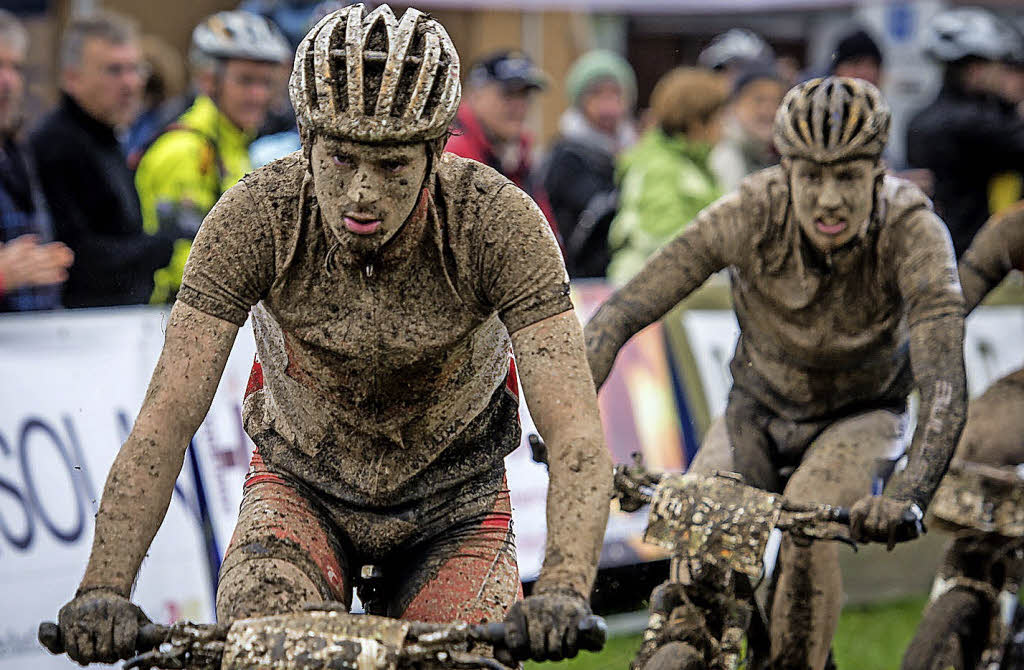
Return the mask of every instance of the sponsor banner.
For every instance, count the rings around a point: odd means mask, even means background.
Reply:
[[[146,308],[125,308],[0,317],[0,484],[0,593],[8,606],[0,616],[0,670],[79,667],[64,658],[49,655],[35,642],[38,622],[55,619],[59,608],[72,596],[84,570],[93,538],[94,516],[110,464],[130,430],[162,346],[166,311]],[[154,621],[169,623],[180,618],[207,621],[213,620],[213,581],[219,558],[209,548],[224,548],[236,515],[247,458],[248,443],[240,429],[239,406],[254,349],[250,328],[242,330],[207,420],[198,431],[178,481],[167,515],[144,561],[133,598]],[[204,473],[197,478],[197,461]]]

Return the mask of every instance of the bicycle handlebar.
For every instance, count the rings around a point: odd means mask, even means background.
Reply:
[[[579,646],[581,650],[597,652],[603,649],[607,638],[607,625],[602,617],[595,615],[586,615],[577,624]],[[501,649],[505,646],[507,625],[503,622],[495,622],[487,624],[473,625],[468,628],[468,637],[475,642],[482,642]],[[136,651],[143,651],[157,648],[172,635],[174,627],[151,623],[140,626],[136,644]],[[59,626],[53,622],[42,622],[38,629],[38,640],[51,653],[56,655],[67,653]]]
[[[603,650],[607,637],[607,626],[605,621],[602,617],[595,615],[587,615],[578,622],[577,626],[579,646],[581,650],[597,652]],[[495,647],[503,647],[506,639],[506,625],[503,621],[494,623],[475,625],[470,628],[470,636],[473,640],[487,643]]]
[[[152,649],[160,645],[171,634],[171,627],[153,623],[149,623],[141,626],[137,637],[136,650]],[[43,622],[39,624],[37,636],[40,643],[51,653],[57,655],[66,653],[65,644],[59,626],[53,622]]]

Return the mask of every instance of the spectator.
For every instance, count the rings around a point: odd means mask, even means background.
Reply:
[[[133,122],[124,140],[125,150],[129,157],[129,165],[136,164],[141,154],[153,141],[189,104],[186,94],[186,72],[182,57],[172,45],[155,35],[146,35],[141,39],[140,44],[146,71],[144,80],[142,110]]]
[[[747,175],[777,163],[779,159],[773,145],[773,124],[776,111],[787,89],[779,75],[772,67],[761,64],[751,64],[741,71],[734,80],[722,139],[714,148],[710,156],[710,164],[720,187],[725,191],[734,191]]]
[[[936,100],[917,113],[908,127],[907,156],[910,166],[929,169],[934,175],[934,202],[936,211],[947,224],[958,257],[966,250],[975,234],[989,216],[989,188],[995,175],[1024,166],[1024,120],[997,97],[1003,92],[1008,64],[1020,48],[1018,35],[996,15],[982,8],[963,7],[945,11],[937,15],[928,27],[926,52],[944,65],[944,82]]]
[[[832,55],[829,74],[835,76],[859,78],[869,82],[875,86],[880,87],[882,68],[884,62],[883,55],[878,45],[868,32],[862,29],[857,29],[840,39]]]
[[[466,92],[454,124],[455,132],[446,145],[446,151],[486,164],[500,172],[529,194],[539,205],[557,234],[547,195],[534,172],[531,160],[532,140],[525,128],[525,123],[536,93],[546,87],[546,78],[525,53],[505,50],[497,52],[478,62],[471,68],[466,80]]]
[[[775,52],[760,35],[749,30],[738,28],[734,28],[716,36],[698,56],[698,65],[721,74],[730,84],[741,70],[753,64],[769,66],[775,62]]]
[[[60,59],[62,96],[58,105],[31,134],[30,144],[37,159],[39,175],[53,217],[55,237],[65,242],[74,251],[76,259],[64,289],[64,304],[70,308],[145,303],[153,289],[153,271],[169,262],[174,236],[169,230],[151,237],[143,231],[141,213],[132,178],[114,130],[125,127],[135,118],[141,94],[140,54],[134,26],[115,14],[103,13],[73,20],[67,29],[61,47]]]
[[[180,231],[170,264],[156,272],[152,303],[172,302],[177,292],[192,240],[202,220],[223,193],[252,169],[249,154],[249,145],[264,122],[274,95],[279,67],[293,58],[292,49],[278,29],[266,18],[244,11],[219,12],[201,22],[193,31],[190,60],[199,94],[192,106],[151,145],[138,164],[135,181],[142,207],[144,229],[155,234],[162,226]]]
[[[559,230],[567,245],[566,261],[570,276],[603,276],[608,262],[607,252],[599,255],[604,258],[576,258],[574,250],[583,251],[583,246],[573,247],[570,241],[582,214],[595,200],[595,196],[604,197],[615,190],[614,176],[616,155],[635,142],[635,131],[630,114],[636,99],[636,79],[630,64],[615,52],[595,49],[579,58],[569,71],[566,83],[570,106],[559,120],[560,136],[553,145],[543,171],[543,186],[549,197]],[[606,228],[600,233],[602,245],[607,242]]]
[[[10,12],[0,9],[0,312],[52,309],[60,306],[59,283],[67,278],[66,270],[74,256],[64,244],[57,242],[43,242],[51,238],[50,221],[27,150],[14,137],[20,125],[25,82],[22,74],[28,45],[26,30]]]
[[[723,111],[729,94],[728,84],[722,76],[700,69],[680,67],[670,71],[659,80],[651,96],[651,110],[654,126],[646,132],[637,145],[623,155],[619,162],[620,192],[620,210],[611,224],[609,246],[612,256],[607,275],[616,283],[622,284],[640,269],[648,257],[683,229],[700,211],[722,194],[708,165],[711,148],[720,140]]]

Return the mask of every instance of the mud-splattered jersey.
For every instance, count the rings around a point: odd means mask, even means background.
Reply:
[[[242,325],[251,307],[259,361],[243,409],[246,430],[257,442],[268,430],[284,438],[285,448],[260,449],[272,467],[289,472],[319,490],[356,505],[383,506],[414,500],[495,467],[518,442],[514,412],[497,432],[491,420],[475,422],[490,427],[479,436],[461,435],[474,419],[493,406],[492,398],[509,375],[510,333],[570,309],[567,278],[556,242],[536,204],[510,182],[488,167],[447,153],[440,162],[434,186],[400,231],[369,260],[330,252],[335,236],[321,216],[304,158],[298,152],[250,174],[222,197],[198,231],[178,298],[200,311]]]

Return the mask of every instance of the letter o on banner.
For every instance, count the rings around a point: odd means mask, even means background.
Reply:
[[[32,506],[45,527],[59,540],[66,543],[73,543],[81,536],[85,521],[85,512],[79,487],[67,449],[57,433],[48,425],[39,419],[31,418],[23,424],[19,441],[19,454],[26,491]],[[30,463],[29,437],[34,432],[41,432],[48,436],[58,451],[68,473],[72,495],[76,509],[76,518],[70,530],[61,529],[51,518],[45,507],[33,480]]]

